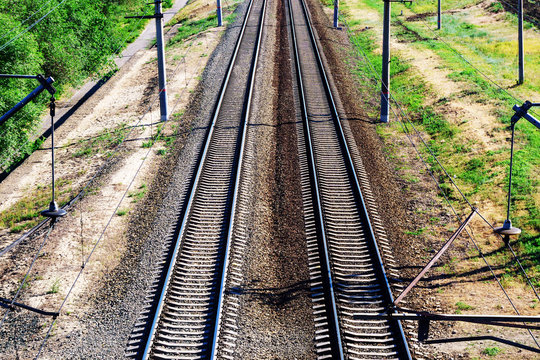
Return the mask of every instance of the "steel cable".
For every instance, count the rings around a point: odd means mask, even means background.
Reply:
[[[452,178],[447,172],[433,152],[431,148],[427,144],[421,136],[419,132],[410,119],[407,114],[407,120],[411,125],[432,156],[442,169],[455,187],[467,203],[472,209],[473,207],[469,201],[459,188],[455,183]],[[489,80],[494,84],[501,90],[518,102],[522,102],[492,80],[473,65],[465,58],[462,55],[441,39],[440,40],[444,43],[453,51],[458,54],[461,58],[474,68],[481,74]],[[514,257],[520,268],[523,272],[526,278],[528,283],[534,291],[536,297],[540,300],[539,294],[534,286],[531,281],[530,278],[523,267],[519,259],[511,247],[509,247]],[[391,94],[392,99],[400,109],[401,113],[405,113],[401,106]],[[438,39],[433,29],[431,29],[425,20],[421,19],[429,30],[434,33],[436,39]],[[481,216],[484,222],[494,229],[493,225],[486,220],[485,217]],[[480,215],[482,214],[479,211],[476,212]],[[418,15],[418,14],[411,10],[414,14]],[[510,245],[505,242],[506,246]],[[503,238],[499,235],[500,239]]]
[[[24,24],[31,18],[39,12],[46,6],[52,2],[54,0],[49,0],[49,1],[40,7],[39,9],[29,16],[23,21],[18,25],[14,27],[10,30],[0,37],[0,40],[4,38],[18,28]]]
[[[433,34],[434,38],[428,40],[436,40],[440,41],[460,58],[500,90],[520,104],[523,104],[523,101],[519,99],[492,79],[486,74],[476,66],[469,61],[464,55],[454,48],[449,44],[432,29],[429,25],[419,14],[415,12],[410,8],[409,9],[410,11],[419,17],[429,31]],[[528,112],[535,114],[535,112],[531,110]]]
[[[86,190],[93,182],[98,175],[100,175],[105,168],[112,160],[118,151],[114,151],[109,158],[109,160],[100,167],[92,178],[88,182],[84,188],[73,198],[69,200],[67,204],[63,207],[68,208],[72,206],[79,200],[83,197]],[[14,241],[9,245],[0,251],[0,257],[7,253],[17,245],[27,238],[42,227],[48,222],[47,218]],[[116,52],[127,42],[128,37],[134,33],[135,29],[123,39]],[[117,146],[115,150],[125,142],[125,137]],[[141,117],[134,127],[138,125],[142,119]],[[116,56],[118,54],[114,54],[110,57]],[[139,23],[140,21],[143,19],[139,19]],[[26,144],[30,141],[28,141],[24,144]],[[128,136],[132,133],[130,132]],[[2,166],[6,163],[4,162]]]
[[[523,14],[523,17],[527,19],[529,19],[529,21],[537,26],[540,26],[540,20],[534,16]],[[516,11],[516,13],[520,13],[519,12],[518,8],[514,5],[507,2],[503,0],[497,0],[507,5],[509,7]]]
[[[45,244],[48,239],[51,232],[54,227],[54,221],[49,228],[39,248],[30,265],[28,270],[25,275],[15,295],[10,303],[10,307],[15,303],[30,273]],[[8,307],[0,323],[0,328],[2,328],[5,321],[11,309]]]
[[[29,31],[35,26],[38,24],[57,8],[65,2],[68,0],[63,0],[47,13],[23,31],[7,42],[2,46],[0,47],[0,51],[2,51],[13,42]]]

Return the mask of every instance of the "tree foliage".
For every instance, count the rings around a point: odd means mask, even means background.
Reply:
[[[107,65],[112,65],[111,55],[120,52],[125,45],[125,40],[132,41],[147,22],[134,19],[124,19],[124,15],[145,13],[149,14],[153,12],[152,7],[145,5],[145,0],[66,0],[35,26],[0,51],[0,74],[23,74],[52,76],[55,80],[54,86],[59,90],[59,95],[69,87],[81,84],[86,78],[97,75]],[[6,159],[10,164],[34,148],[29,141],[40,123],[40,116],[43,112],[49,97],[45,91],[35,100],[26,106],[7,122],[0,126],[0,169],[6,169]],[[59,4],[63,0],[5,0],[0,3],[0,48],[27,29],[38,20]],[[4,113],[21,100],[38,85],[37,81],[24,79],[0,79],[0,115]],[[22,152],[17,156],[11,157],[22,145]]]

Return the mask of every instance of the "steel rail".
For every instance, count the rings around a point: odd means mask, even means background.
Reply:
[[[346,161],[345,162],[351,181],[359,212],[368,231],[368,243],[376,257],[375,267],[379,279],[384,285],[384,294],[388,305],[392,304],[393,297],[384,267],[382,259],[369,216],[358,177],[347,141],[346,137],[343,130],[341,119],[338,112],[318,46],[314,32],[310,14],[306,4],[304,0],[299,0],[302,5],[308,28],[312,45],[316,55],[317,63],[320,72],[324,81],[324,88],[330,104],[334,126],[338,135],[339,142]],[[411,360],[410,350],[409,350],[403,328],[399,320],[394,320],[399,334],[399,342],[398,346],[401,350],[402,355]],[[304,120],[308,140],[309,148],[308,153],[313,160],[313,150],[309,134],[309,128],[307,120]],[[317,178],[314,179],[316,189],[318,189]],[[320,205],[319,193],[316,194],[317,201]],[[328,257],[328,252],[325,247],[325,256]],[[309,172],[316,173],[315,168]],[[296,47],[295,43],[295,49],[296,55],[298,58]],[[304,103],[305,99],[301,99],[304,107]],[[312,167],[315,163],[311,160]],[[388,310],[394,312],[396,310]],[[302,88],[304,86],[298,85]]]
[[[214,115],[208,132],[206,136],[204,148],[198,160],[198,164],[194,179],[190,185],[190,191],[187,203],[182,217],[180,229],[177,238],[170,263],[165,276],[165,281],[158,301],[157,310],[154,316],[142,358],[147,359],[149,358],[158,323],[162,312],[170,280],[176,264],[181,244],[181,240],[184,236],[186,230],[186,226],[191,212],[195,195],[201,180],[201,176],[214,132],[216,124],[227,88],[247,25],[250,14],[253,7],[254,0],[250,0],[237,42],[232,56],[229,62],[228,69],[221,87],[219,97],[214,110]],[[214,330],[213,341],[217,341],[217,325]],[[211,351],[214,355],[216,348],[216,344],[213,342]],[[242,143],[246,137],[242,135]],[[226,255],[229,253],[227,244]],[[221,292],[220,294],[220,302],[222,299]],[[235,193],[237,186],[235,182]],[[221,303],[219,307],[221,310]]]
[[[314,155],[312,146],[308,146],[307,152],[309,167],[312,194],[316,204],[314,208],[317,220],[316,224],[319,236],[323,244],[323,254],[322,261],[326,275],[322,278],[325,283],[327,290],[330,294],[329,298],[325,297],[327,304],[327,311],[331,318],[329,322],[330,332],[333,333],[332,342],[333,357],[337,357],[340,359],[344,359],[337,308],[335,298],[334,289],[327,242],[325,224],[323,217],[322,206],[322,202],[320,196],[319,186]],[[296,71],[301,103],[302,113],[302,118],[304,125],[304,130],[308,145],[312,143],[311,134],[308,122],[308,114],[304,89],[301,66],[299,57],[295,26],[291,0],[289,0],[289,11],[292,40],[295,57]]]
[[[241,141],[237,156],[238,160],[238,164],[235,170],[236,172],[234,186],[234,192],[231,207],[231,213],[229,219],[228,229],[226,241],[226,251],[224,257],[225,260],[223,265],[221,283],[218,298],[218,308],[215,323],[215,328],[211,351],[210,355],[210,359],[214,359],[217,353],[217,348],[219,337],[219,326],[221,322],[224,295],[228,272],[230,245],[233,234],[235,218],[233,212],[235,211],[238,198],[243,161],[243,155],[246,143],[247,129],[250,117],[250,109],[251,105],[257,65],[259,56],[263,30],[265,19],[267,1],[263,0],[263,8],[260,23],[258,30],[257,41],[254,59],[251,66],[250,73],[248,96],[245,106]]]

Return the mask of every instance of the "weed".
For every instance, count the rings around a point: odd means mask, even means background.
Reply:
[[[473,310],[476,308],[472,306],[465,303],[461,301],[459,301],[455,304],[457,308],[457,310],[463,311],[466,310]]]
[[[58,293],[60,286],[60,279],[56,279],[54,283],[53,283],[51,287],[47,292],[47,294],[54,294]]]
[[[214,13],[206,18],[199,20],[191,20],[185,19],[181,21],[182,26],[178,30],[177,34],[168,41],[167,47],[180,42],[194,35],[213,27],[217,27],[217,15]]]
[[[502,352],[502,349],[501,349],[497,347],[486,347],[482,352],[482,354],[489,356],[495,356]]]
[[[142,199],[146,193],[148,189],[146,184],[141,184],[143,185],[139,186],[137,190],[129,193],[128,196],[129,197],[133,199],[131,200],[135,203],[136,203]]]
[[[128,212],[128,210],[126,209],[119,209],[116,214],[119,216],[125,216]]]
[[[488,6],[487,10],[493,13],[499,13],[505,10],[500,2],[493,2]]]
[[[88,139],[78,141],[83,147],[75,152],[73,155],[75,157],[88,157],[95,154],[100,153],[104,153],[109,154],[106,150],[111,150],[121,143],[122,143],[129,130],[126,124],[122,124],[111,131],[107,129],[102,132],[95,137]]]
[[[41,217],[40,212],[48,207],[51,199],[51,190],[50,186],[38,185],[35,190],[22,198],[9,208],[0,213],[0,228],[10,228],[10,232],[17,233],[35,226],[40,221]],[[72,194],[71,181],[59,178],[55,184],[57,201],[61,207],[68,201]]]
[[[416,176],[410,175],[405,175],[404,178],[407,182],[414,183],[418,183],[419,181],[419,180]]]
[[[426,228],[421,228],[414,231],[405,231],[405,234],[413,236],[419,236],[423,234],[425,232]]]

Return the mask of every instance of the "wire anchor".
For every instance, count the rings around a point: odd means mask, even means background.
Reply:
[[[511,138],[511,149],[509,173],[509,179],[507,201],[507,215],[502,227],[498,227],[494,229],[494,232],[501,235],[504,235],[504,242],[508,243],[511,235],[518,235],[521,233],[521,229],[512,226],[510,218],[511,193],[512,185],[513,153],[514,155],[515,124],[523,117],[540,130],[540,121],[538,120],[528,113],[529,109],[534,106],[540,106],[540,103],[532,103],[526,100],[522,106],[514,105],[513,110],[517,112],[511,117],[511,129],[512,133]]]
[[[43,216],[51,218],[55,221],[59,217],[63,217],[68,213],[63,209],[59,208],[55,200],[55,168],[54,147],[55,149],[54,140],[54,119],[56,106],[55,102],[55,98],[53,94],[50,99],[50,103],[51,129],[51,153],[52,187],[52,196],[50,204],[48,209],[42,211],[41,213]]]

